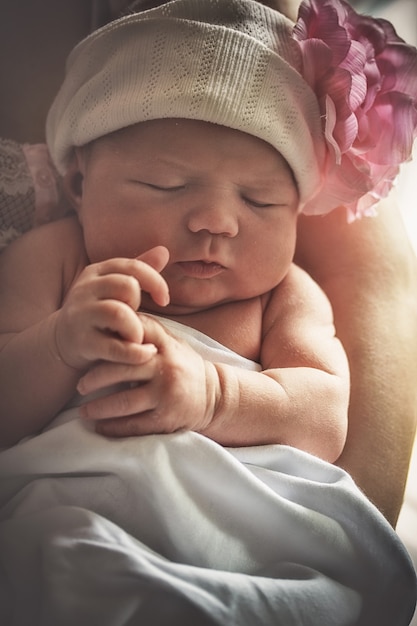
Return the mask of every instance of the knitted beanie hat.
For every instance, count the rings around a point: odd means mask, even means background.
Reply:
[[[66,79],[50,111],[47,122],[47,140],[53,160],[61,174],[65,171],[74,146],[81,146],[99,137],[138,122],[163,118],[186,118],[210,122],[243,131],[260,138],[273,145],[289,163],[298,185],[301,203],[314,194],[321,183],[321,171],[325,154],[317,99],[299,72],[302,61],[298,44],[292,37],[293,23],[278,12],[251,0],[175,0],[154,9],[126,16],[95,32],[76,47],[68,59]]]
[[[388,22],[360,16],[343,0],[303,0],[296,26],[279,12],[253,0],[173,0],[149,10],[129,14],[96,31],[75,47],[68,59],[66,77],[49,113],[47,121],[47,140],[53,161],[61,173],[65,172],[75,146],[81,146],[109,133],[139,122],[164,118],[188,118],[222,125],[254,135],[274,146],[286,160],[293,172],[300,196],[300,209],[307,213],[325,213],[344,203],[354,216],[366,213],[371,205],[388,192],[397,173],[399,163],[409,158],[417,126],[417,52],[402,42]]]

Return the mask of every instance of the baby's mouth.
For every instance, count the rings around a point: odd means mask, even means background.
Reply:
[[[224,266],[218,263],[201,260],[196,260],[194,261],[190,261],[178,262],[177,264],[181,269],[184,275],[194,278],[201,279],[205,279],[212,278],[216,276],[225,270]]]

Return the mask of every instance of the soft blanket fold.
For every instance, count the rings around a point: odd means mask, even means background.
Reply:
[[[102,437],[77,418],[77,407],[62,414],[46,431],[0,454],[0,624],[18,626],[124,626],[129,624],[198,626],[202,625],[363,626],[400,626],[409,624],[415,603],[415,577],[407,554],[394,531],[342,470],[295,449],[279,445],[229,449],[193,432],[114,440]]]

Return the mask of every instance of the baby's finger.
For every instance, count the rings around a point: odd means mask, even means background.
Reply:
[[[133,417],[140,419],[141,414],[148,411],[152,411],[155,407],[155,400],[149,389],[149,385],[145,383],[137,387],[126,387],[121,390],[104,397],[97,398],[79,407],[79,416],[85,419],[98,420],[104,420],[116,418]]]
[[[135,365],[142,358],[142,344],[134,342],[125,341],[117,336],[112,335],[99,330],[95,330],[89,334],[89,336],[83,343],[79,351],[82,361],[80,369],[97,362],[104,361],[115,363],[130,364]],[[71,359],[68,363],[72,364]]]
[[[141,289],[138,281],[134,276],[117,273],[101,275],[91,287],[91,289],[95,297],[100,300],[109,299],[117,300],[126,304],[136,312],[139,308],[141,300]]]
[[[149,379],[153,376],[155,364],[150,362],[157,352],[156,347],[151,344],[143,344],[137,347],[137,360],[135,364],[102,362],[90,369],[79,381],[77,387],[77,391],[82,395],[86,395],[94,392],[100,389],[121,383],[129,382],[135,384]]]
[[[170,302],[168,286],[164,278],[153,268],[145,262],[140,260],[135,260],[137,267],[137,271],[134,275],[139,282],[141,289],[148,293],[157,304],[161,306],[166,306]]]
[[[150,315],[139,312],[137,315],[142,325],[142,329],[144,334],[143,342],[147,343],[151,343],[157,346],[158,350],[162,349],[167,346],[168,343],[175,339],[168,329],[159,321]]]
[[[137,259],[145,262],[156,270],[156,271],[161,272],[167,264],[169,260],[169,251],[165,246],[159,245],[152,248],[141,255],[137,257]]]
[[[98,302],[91,309],[91,318],[93,321],[93,326],[98,330],[118,336],[124,340],[141,344],[143,340],[143,326],[136,312],[132,310],[129,306],[116,300],[103,300]]]
[[[167,430],[165,424],[157,419],[154,412],[152,411],[139,415],[128,416],[119,418],[109,419],[97,420],[95,426],[96,432],[107,437],[121,438],[124,437],[135,437],[156,434],[164,434],[168,432],[175,432]]]
[[[167,283],[160,273],[145,261],[140,259],[130,259],[116,258],[104,261],[98,264],[97,269],[98,275],[102,276],[117,273],[119,273],[134,277],[138,281],[140,288],[150,294],[154,301],[161,306],[166,306],[169,302],[169,292]]]

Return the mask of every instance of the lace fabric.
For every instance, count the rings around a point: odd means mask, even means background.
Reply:
[[[10,139],[0,139],[0,250],[16,238],[33,227],[61,217],[67,213],[67,207],[60,192],[60,179],[50,160],[48,149],[45,144],[20,144]]]

